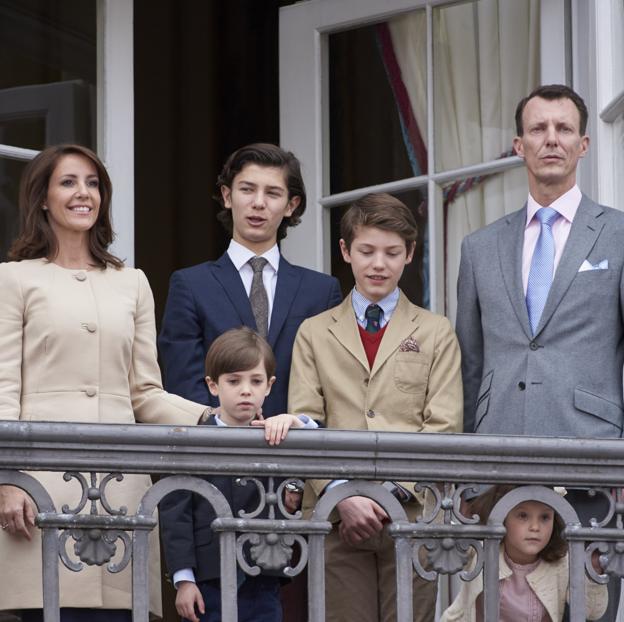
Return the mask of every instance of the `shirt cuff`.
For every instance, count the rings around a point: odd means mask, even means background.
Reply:
[[[342,479],[338,479],[332,481],[326,486],[324,491],[327,491],[334,487],[348,482],[350,480]]]
[[[196,584],[195,576],[192,568],[185,568],[177,571],[173,574],[172,580],[175,587],[177,589],[179,583],[183,581],[188,581]]]
[[[300,421],[304,424],[304,429],[316,429],[319,427],[317,422],[312,419],[308,416],[304,414],[299,414],[298,417]]]

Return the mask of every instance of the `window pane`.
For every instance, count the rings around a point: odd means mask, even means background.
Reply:
[[[329,35],[329,68],[330,182],[324,191],[332,194],[352,189],[409,177],[415,175],[413,156],[406,147],[420,133],[415,123],[408,89],[413,81],[402,74],[402,55],[422,51],[422,55],[413,60],[424,69],[426,65],[425,54],[426,40],[419,39],[411,49],[397,49],[393,21]],[[424,10],[407,15],[420,16],[420,23],[424,24]],[[426,94],[422,89],[419,95],[426,101]],[[426,151],[423,158],[426,164]]]
[[[0,143],[36,149],[40,149],[49,144],[64,142],[76,142],[93,147],[95,143],[96,109],[96,0],[0,0],[0,42],[2,62],[0,66]]]
[[[424,194],[417,190],[396,194],[396,196],[408,206],[414,215],[418,226],[418,237],[413,261],[405,267],[399,286],[412,302],[421,306],[428,306],[428,290],[425,282],[427,269],[425,243],[427,224],[426,189],[423,188]],[[330,216],[331,230],[331,271],[340,281],[344,296],[354,287],[354,281],[350,265],[344,262],[339,248],[340,232],[340,220],[350,205],[331,208]]]
[[[64,142],[75,142],[95,148],[96,123],[96,0],[0,0],[0,139],[0,143],[25,148],[40,150],[47,145]],[[4,260],[9,247],[17,232],[17,201],[19,181],[26,163],[2,158],[0,162],[0,260]]]
[[[624,0],[611,0],[612,4],[611,37],[612,44],[614,47],[612,55],[613,68],[612,93],[613,97],[624,90]]]
[[[433,13],[434,79],[434,111],[435,161],[436,171],[444,171],[495,159],[510,150],[514,133],[514,113],[517,102],[539,84],[539,2],[532,0],[487,0],[482,2],[468,2],[435,8]]]

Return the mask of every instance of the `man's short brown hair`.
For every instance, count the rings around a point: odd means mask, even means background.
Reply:
[[[241,327],[226,331],[214,340],[207,354],[205,364],[206,375],[216,382],[222,374],[233,373],[250,370],[262,363],[269,379],[275,375],[276,363],[273,352],[267,341],[254,331],[247,327]]]
[[[554,84],[537,87],[529,95],[521,100],[517,106],[515,114],[516,132],[517,136],[522,136],[524,131],[523,122],[522,118],[524,109],[530,100],[537,97],[550,101],[564,99],[568,99],[572,101],[576,107],[579,113],[579,131],[581,136],[585,136],[588,118],[588,111],[584,100],[572,89],[566,85]]]
[[[408,253],[413,247],[418,235],[417,225],[413,214],[405,204],[395,197],[386,193],[369,193],[354,202],[345,213],[341,219],[340,228],[341,237],[349,251],[359,227],[374,227],[386,231],[397,233],[404,240]]]

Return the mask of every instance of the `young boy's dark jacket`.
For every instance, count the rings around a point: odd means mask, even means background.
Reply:
[[[168,574],[172,579],[175,572],[185,568],[193,569],[196,582],[218,579],[220,575],[220,559],[219,534],[212,531],[211,524],[216,516],[211,504],[202,496],[186,491],[180,490],[167,495],[159,504],[160,529]],[[253,481],[249,481],[244,486],[237,484],[238,477],[212,475],[203,478],[217,487],[229,502],[234,517],[238,517],[240,509],[249,513],[259,506],[259,496],[257,487]],[[261,575],[283,576],[282,572],[262,570]],[[216,425],[214,414],[205,421],[204,425]],[[268,507],[258,517],[268,518]],[[264,485],[266,490],[268,478],[258,478]],[[284,517],[276,508],[276,518]],[[238,572],[240,581],[242,572],[239,567]],[[247,554],[247,561],[253,564]],[[279,479],[274,486],[280,484]]]

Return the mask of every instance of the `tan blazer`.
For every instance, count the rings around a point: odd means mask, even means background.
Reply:
[[[324,423],[327,428],[379,431],[432,432],[461,432],[463,399],[460,369],[460,353],[456,336],[447,319],[414,305],[401,292],[398,304],[385,330],[372,370],[369,366],[359,332],[350,295],[338,306],[303,322],[295,340],[289,387],[289,412],[304,413]],[[328,482],[324,480],[309,480],[304,498],[304,510],[309,510]]]
[[[157,360],[153,297],[144,272],[130,268],[83,271],[65,269],[42,259],[0,264],[0,419],[102,423],[160,423],[195,424],[205,407],[164,392]],[[40,534],[37,529],[33,543],[0,532],[0,602],[0,609],[38,608],[42,606]],[[112,574],[101,567],[86,567],[78,573],[70,572],[60,564],[61,607],[131,608],[131,573],[129,567],[120,574]],[[114,509],[126,504],[129,513],[134,513],[140,499],[150,485],[149,476],[129,475],[121,482],[109,482],[106,495]],[[59,511],[64,503],[74,508],[80,499],[81,488],[76,481],[64,482],[61,473],[32,473],[46,486]],[[160,581],[158,559],[158,534],[154,532],[151,553],[151,610],[160,612]],[[71,538],[68,547],[73,557]]]

